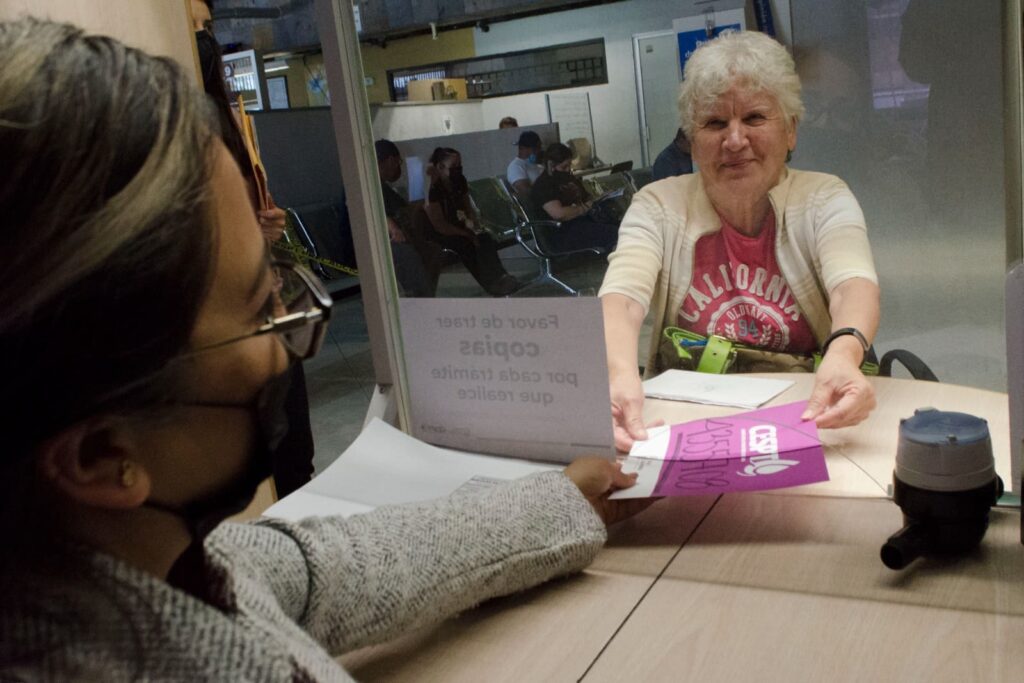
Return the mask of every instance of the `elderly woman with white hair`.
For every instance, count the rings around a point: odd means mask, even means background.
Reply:
[[[616,445],[623,451],[647,435],[642,417],[643,393],[637,366],[639,332],[647,313],[653,311],[654,331],[646,368],[648,377],[660,371],[657,353],[663,327],[676,326],[705,336],[718,335],[747,346],[795,355],[823,354],[804,418],[825,429],[860,423],[875,406],[874,391],[859,370],[879,322],[879,291],[862,211],[847,185],[835,176],[786,168],[797,141],[797,128],[804,111],[793,60],[780,44],[760,32],[737,32],[720,36],[697,49],[687,61],[679,102],[682,129],[692,143],[692,155],[699,173],[649,183],[636,195],[620,227],[618,247],[612,255],[600,293],[604,313]]]

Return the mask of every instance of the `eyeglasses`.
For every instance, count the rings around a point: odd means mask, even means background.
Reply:
[[[297,359],[303,360],[313,357],[321,348],[327,329],[332,303],[331,297],[318,278],[303,266],[285,260],[272,260],[269,265],[275,278],[275,286],[266,304],[266,322],[253,332],[192,350],[189,356],[253,337],[271,333],[278,334],[286,347]]]

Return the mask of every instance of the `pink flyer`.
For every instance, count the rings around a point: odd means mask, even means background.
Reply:
[[[623,465],[623,471],[640,473],[635,487],[612,494],[614,498],[691,495],[764,490],[790,487],[829,480],[824,455],[814,421],[801,421],[800,416],[806,407],[806,400],[725,417],[698,420],[650,431],[650,440],[635,445]]]

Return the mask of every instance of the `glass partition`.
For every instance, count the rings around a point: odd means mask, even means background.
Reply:
[[[967,3],[950,0],[791,0],[773,3],[778,30],[793,52],[803,82],[807,115],[799,130],[792,167],[834,173],[848,182],[864,208],[883,290],[883,321],[876,343],[879,352],[905,347],[922,357],[944,381],[1005,390],[1002,290],[1007,254],[1007,215],[1003,100],[1020,94],[1004,92],[1002,6],[997,0]],[[451,166],[461,166],[469,192],[468,206],[448,206],[449,219],[494,242],[501,267],[523,285],[546,273],[566,283],[568,289],[551,280],[513,291],[513,296],[552,296],[595,293],[603,276],[604,256],[584,253],[548,259],[529,250],[527,224],[547,218],[541,208],[515,197],[504,180],[522,132],[536,131],[544,146],[563,139],[542,92],[483,99],[449,99],[457,84],[424,90],[428,99],[435,89],[443,99],[408,103],[388,102],[387,74],[443,62],[497,57],[564,43],[603,39],[607,83],[560,91],[588,97],[597,163],[631,162],[634,170],[610,179],[608,169],[580,177],[588,191],[596,194],[619,182],[627,185],[644,176],[642,166],[671,141],[643,140],[656,126],[641,127],[641,109],[649,109],[639,91],[635,37],[669,30],[688,4],[668,0],[630,0],[490,23],[486,28],[461,28],[361,44],[352,36],[351,74],[368,96],[352,104],[369,108],[369,127],[360,145],[384,138],[394,141],[402,158],[398,169],[377,169],[363,181],[375,193],[389,185],[408,206],[398,233],[380,216],[364,226],[353,216],[353,231],[369,229],[386,236],[401,293],[488,297],[505,293],[502,286],[483,285],[459,249],[439,238],[423,203]],[[441,170],[428,158],[436,147],[455,147],[462,156]],[[328,87],[306,56],[307,84],[327,95]],[[409,273],[425,270],[429,286],[418,291]],[[384,192],[384,210],[394,214],[394,197]],[[499,129],[499,122],[508,117],[518,128]],[[1019,134],[1005,141],[1019,154]],[[663,88],[673,93],[679,84],[668,78]],[[292,18],[295,36],[305,24]],[[657,83],[640,86],[656,92]]]
[[[880,352],[902,347],[920,355],[944,381],[1004,391],[1005,387],[1003,288],[1006,261],[1005,172],[1004,161],[1002,19],[998,0],[965,3],[949,0],[792,0],[793,51],[803,83],[807,115],[801,127],[792,167],[833,173],[845,179],[864,208],[882,289],[882,324],[875,344]]]

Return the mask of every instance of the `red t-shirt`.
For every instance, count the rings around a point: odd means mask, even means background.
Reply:
[[[696,244],[691,284],[678,314],[678,326],[705,336],[718,335],[750,346],[793,353],[811,353],[817,346],[814,336],[778,266],[775,255],[776,223],[774,213],[769,211],[758,237],[747,237],[722,220],[721,231],[701,237]]]

